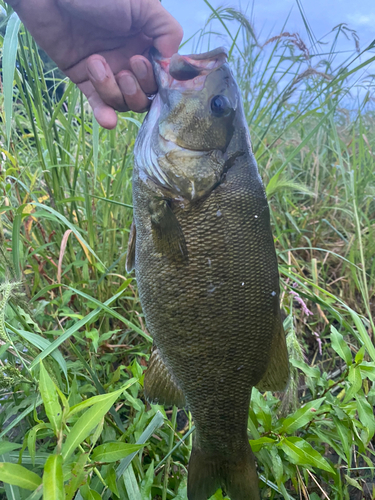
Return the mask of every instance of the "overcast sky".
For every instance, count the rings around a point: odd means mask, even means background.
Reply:
[[[356,30],[360,38],[360,44],[362,49],[369,45],[371,41],[375,39],[375,0],[302,0],[304,10],[316,37],[319,39],[331,31],[331,29],[340,23],[347,23],[349,28]],[[229,0],[225,1],[215,0],[209,0],[214,9],[221,5],[239,8],[253,18],[255,31],[263,42],[270,36],[279,34],[285,21],[290,13],[286,28],[290,32],[298,32],[304,41],[309,45],[306,31],[297,5],[296,0]],[[197,29],[201,27],[210,14],[210,10],[203,0],[162,0],[163,4],[181,24],[184,29],[186,39],[192,35]],[[340,46],[341,50],[353,47],[353,42],[345,43],[343,38]]]

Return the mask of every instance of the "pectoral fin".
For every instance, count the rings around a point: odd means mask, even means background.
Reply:
[[[175,405],[180,408],[186,405],[185,397],[175,381],[170,371],[164,363],[156,346],[154,344],[148,367],[146,371],[144,381],[144,390],[146,399],[151,403],[169,406]]]
[[[128,243],[127,255],[126,260],[126,271],[129,273],[134,269],[135,265],[135,259],[136,237],[136,227],[133,220],[130,230],[130,233]]]
[[[280,318],[280,321],[277,327],[277,331],[274,337],[271,348],[269,363],[266,372],[261,380],[256,386],[259,391],[275,391],[284,390],[289,380],[289,365],[288,356],[285,333]]]
[[[167,200],[155,200],[150,203],[149,207],[151,218],[152,233],[154,244],[158,252],[167,257],[171,260],[177,262],[187,262],[188,258],[187,248],[183,232],[175,214],[169,204]]]

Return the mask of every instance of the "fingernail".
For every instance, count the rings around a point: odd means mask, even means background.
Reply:
[[[89,68],[88,68],[91,74],[96,81],[103,81],[106,77],[106,69],[102,61],[98,59],[94,59],[96,60],[90,61]]]
[[[132,62],[132,68],[137,78],[141,79],[145,79],[146,78],[148,74],[148,70],[147,66],[144,61],[140,60],[141,59],[137,59],[133,61]]]
[[[128,95],[132,95],[136,94],[137,90],[137,86],[135,80],[131,75],[125,74],[120,79],[120,87],[123,94]]]

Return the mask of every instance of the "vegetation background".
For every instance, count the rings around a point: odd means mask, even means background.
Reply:
[[[121,115],[116,131],[100,130],[85,100],[73,84],[66,80],[40,52],[15,15],[0,1],[6,12],[1,39],[2,77],[0,103],[0,295],[0,498],[9,500],[64,499],[182,500],[186,498],[186,476],[194,423],[183,409],[150,406],[143,398],[142,380],[152,344],[142,315],[134,276],[125,274],[127,243],[132,216],[131,185],[134,141],[142,118],[130,113]],[[207,49],[218,26],[225,30],[230,46],[230,63],[242,91],[253,147],[271,204],[273,230],[280,263],[282,299],[292,370],[291,382],[285,394],[258,393],[254,388],[248,423],[250,441],[257,458],[262,499],[375,499],[374,456],[375,349],[374,345],[375,279],[375,129],[373,76],[362,72],[374,62],[375,39],[369,47],[360,47],[356,33],[343,24],[334,28],[332,45],[317,44],[304,17],[310,39],[303,42],[298,34],[283,32],[269,40],[257,40],[249,21],[235,9],[211,9],[212,15],[196,34],[195,48]],[[353,55],[339,65],[336,61],[343,37],[353,39]],[[220,491],[212,498],[223,499]]]

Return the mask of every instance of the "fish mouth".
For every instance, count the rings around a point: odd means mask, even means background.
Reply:
[[[154,47],[150,51],[150,55],[157,83],[159,89],[174,89],[182,91],[187,90],[199,90],[203,88],[207,75],[216,70],[227,62],[228,54],[224,47],[220,47],[211,51],[201,54],[181,55],[177,53],[169,58],[164,58]]]

